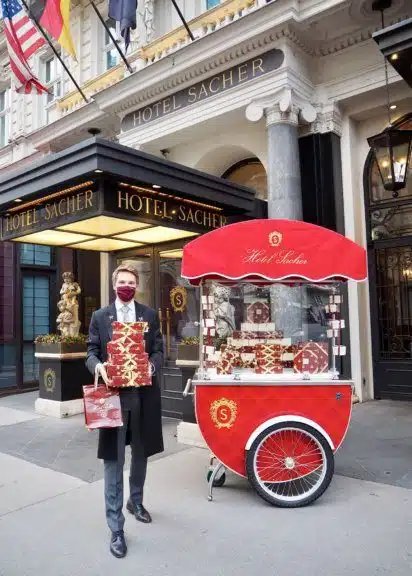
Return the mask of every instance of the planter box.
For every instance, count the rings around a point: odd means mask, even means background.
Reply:
[[[83,353],[87,353],[87,344],[75,343],[71,344],[63,343],[35,343],[35,353],[48,354],[64,354]]]
[[[177,358],[178,360],[197,361],[199,360],[199,344],[178,344]]]

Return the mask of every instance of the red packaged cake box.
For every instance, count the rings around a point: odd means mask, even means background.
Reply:
[[[112,340],[107,344],[108,358],[106,368],[111,387],[135,387],[148,386],[152,385],[151,370],[148,355],[145,350],[145,346],[144,335],[148,328],[147,322],[124,323],[115,321],[111,324],[113,333]]]
[[[328,372],[329,367],[328,348],[328,344],[324,342],[307,342],[301,344],[294,357],[294,361],[293,365],[295,373],[304,373],[315,374]]]
[[[112,342],[116,342],[120,341],[126,344],[130,344],[134,343],[139,344],[144,342],[144,335],[148,328],[148,322],[139,322],[125,323],[117,321],[112,322]]]
[[[127,343],[123,343],[120,339],[116,341],[112,341],[107,344],[107,350],[108,354],[114,355],[126,353],[129,354],[141,355],[145,354],[145,346],[144,339],[142,342],[138,343],[131,342]]]
[[[283,372],[283,363],[279,361],[276,360],[266,365],[261,365],[257,364],[254,370],[256,374],[282,374]]]
[[[126,355],[113,355],[110,359],[110,364],[108,364],[106,370],[109,377],[122,375],[122,371],[126,369],[135,369],[138,371],[144,370],[150,365],[146,353],[144,353],[145,357]]]
[[[114,335],[115,332],[119,332],[123,335],[139,334],[144,335],[148,330],[148,323],[143,321],[139,322],[134,322],[126,323],[118,321],[114,321],[112,324],[112,330]]]

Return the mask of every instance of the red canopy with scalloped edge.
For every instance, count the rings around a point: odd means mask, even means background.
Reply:
[[[183,249],[182,276],[196,286],[201,280],[210,279],[232,281],[269,282],[322,282],[354,280],[361,281],[367,278],[366,250],[344,236],[328,229],[301,221],[269,219],[258,219],[228,225],[205,234],[188,243]]]

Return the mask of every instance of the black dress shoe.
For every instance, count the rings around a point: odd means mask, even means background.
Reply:
[[[132,500],[128,500],[126,507],[129,512],[135,516],[136,520],[137,520],[143,523],[151,523],[152,521],[151,515],[149,513],[144,507],[142,504],[139,504],[135,505],[130,501]]]
[[[110,553],[117,558],[122,558],[126,555],[127,551],[127,546],[125,540],[123,531],[112,532],[112,535],[110,545]]]

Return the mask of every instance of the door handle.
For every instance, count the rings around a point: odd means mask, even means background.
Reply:
[[[166,341],[167,355],[170,356],[171,344],[171,318],[170,309],[166,307]]]
[[[160,307],[158,310],[159,323],[160,325],[160,331],[162,335],[163,333],[163,317],[162,310]]]

